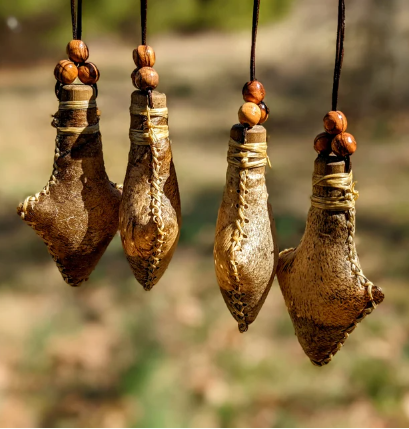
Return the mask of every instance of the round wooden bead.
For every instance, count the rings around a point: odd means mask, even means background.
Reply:
[[[98,68],[93,63],[89,62],[81,65],[78,69],[78,76],[81,82],[85,84],[90,85],[94,84],[99,80],[100,74]]]
[[[245,102],[240,108],[238,112],[238,116],[240,124],[247,125],[252,127],[258,124],[261,118],[261,111],[258,105],[254,103],[250,102]]]
[[[75,64],[72,62],[68,60],[61,60],[56,66],[54,70],[54,75],[57,80],[64,84],[70,84],[77,78],[78,74],[78,70]]]
[[[89,51],[87,46],[83,41],[79,40],[73,40],[69,42],[67,46],[66,51],[70,59],[71,60],[76,63],[82,63],[86,61],[88,59],[89,55]]]
[[[135,64],[138,68],[147,67],[153,67],[155,63],[156,59],[155,53],[152,47],[151,47],[147,45],[140,45],[135,49],[133,51],[133,59],[135,63]]]
[[[334,153],[339,156],[343,156],[352,155],[356,150],[357,144],[354,137],[348,133],[342,133],[337,135],[333,138],[331,146]]]
[[[347,120],[344,114],[340,111],[331,111],[326,114],[323,120],[324,122],[324,128],[327,133],[332,134],[338,134],[346,131],[347,127]]]
[[[321,133],[315,137],[314,142],[314,147],[315,151],[321,154],[330,154],[332,151],[331,143],[334,136],[324,132],[325,133]]]
[[[157,72],[153,68],[149,67],[143,67],[138,69],[135,76],[134,83],[136,87],[140,89],[145,91],[147,90],[151,90],[155,89],[158,85],[159,81],[159,77]]]
[[[269,109],[265,103],[263,102],[262,102],[258,104],[259,109],[260,107],[261,116],[260,121],[257,123],[260,125],[267,121],[269,114]]]
[[[254,80],[256,81],[251,81],[246,83],[243,88],[242,90],[243,98],[246,102],[251,102],[257,104],[258,104],[264,99],[265,95],[265,90],[263,86],[260,81]]]

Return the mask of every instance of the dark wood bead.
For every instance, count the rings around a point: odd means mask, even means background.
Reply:
[[[87,46],[83,41],[79,40],[73,40],[69,42],[67,46],[66,51],[71,61],[72,61],[76,63],[82,63],[86,61],[88,59],[89,55],[89,51]]]
[[[348,133],[342,133],[337,135],[333,138],[331,146],[334,153],[339,156],[343,156],[352,155],[356,150],[357,144],[354,137]]]
[[[99,80],[100,74],[98,69],[95,65],[94,63],[89,62],[81,65],[78,70],[78,76],[81,82],[85,84],[90,85],[94,84]]]
[[[61,60],[56,66],[54,70],[54,75],[56,79],[60,82],[64,84],[70,84],[77,78],[78,74],[78,69],[76,65],[72,62],[68,60]]]
[[[261,111],[258,105],[254,103],[250,102],[245,102],[240,108],[238,112],[238,116],[240,124],[247,125],[252,127],[258,124],[260,120],[261,116]]]
[[[265,90],[263,86],[260,81],[254,80],[256,81],[251,81],[246,83],[243,88],[242,90],[243,98],[246,102],[251,102],[257,104],[258,104],[264,99],[265,95]]]
[[[135,76],[134,83],[136,87],[140,89],[145,91],[147,90],[151,90],[155,89],[158,85],[159,81],[159,77],[157,72],[153,68],[149,67],[143,67],[138,69]]]
[[[323,120],[324,122],[324,128],[327,133],[332,134],[339,134],[346,131],[347,127],[347,120],[344,114],[340,111],[331,111],[326,114]]]
[[[151,47],[147,45],[139,45],[138,47],[133,50],[133,59],[135,63],[135,64],[138,68],[147,67],[153,67],[155,63],[156,59],[155,53],[152,47]]]
[[[330,154],[332,151],[331,144],[334,137],[333,135],[324,132],[316,136],[314,140],[314,148],[316,152],[323,154]]]
[[[262,102],[258,104],[259,109],[260,107],[261,116],[260,120],[258,124],[260,125],[266,122],[268,118],[270,110],[264,102]]]

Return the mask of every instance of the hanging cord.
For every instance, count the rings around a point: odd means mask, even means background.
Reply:
[[[81,40],[82,34],[82,0],[71,0],[71,12],[72,28],[73,40]],[[94,89],[94,98],[98,98],[98,88],[97,83],[91,85]],[[60,90],[57,95],[57,89],[56,91],[57,97],[60,98],[59,96]]]
[[[70,0],[71,8],[71,12],[72,34],[74,40],[81,40],[82,30],[82,0]],[[60,100],[61,94],[61,90],[63,86],[62,82],[57,81],[55,87],[55,94],[58,100]],[[95,97],[97,96],[98,92],[97,86],[96,84],[92,86],[94,86],[96,94]]]
[[[141,25],[141,31],[142,45],[147,45],[147,9],[148,5],[147,4],[147,0],[140,0]],[[147,91],[148,97],[148,102],[149,108],[153,109],[152,93],[151,89]]]
[[[344,47],[345,25],[345,0],[339,0],[338,13],[337,37],[336,46],[336,53],[334,73],[333,81],[332,102],[332,110],[335,111],[337,110],[339,84],[342,66],[344,53]]]
[[[82,0],[70,0],[71,8],[71,12],[72,34],[74,40],[81,40],[82,34]],[[60,100],[61,94],[61,90],[64,85],[61,82],[57,81],[55,87],[55,93],[58,100]],[[94,89],[94,98],[97,98],[98,94],[98,88],[96,83],[91,85]]]
[[[81,40],[82,30],[82,0],[77,0],[77,8],[76,5],[76,0],[71,0],[71,11],[72,25],[72,29],[73,39],[76,40]]]
[[[255,59],[256,43],[258,23],[259,16],[260,0],[254,0],[253,8],[252,29],[251,55],[250,56],[250,81],[256,80],[255,73]],[[244,144],[247,140],[247,127],[245,127],[243,131],[244,133]]]
[[[256,43],[258,23],[259,16],[260,0],[254,0],[253,10],[252,31],[251,57],[250,60],[250,81],[252,81],[256,80],[255,75],[255,57]]]
[[[147,35],[146,37],[147,29],[147,0],[142,0],[140,1],[141,13],[141,27],[142,41],[142,45],[146,45],[146,41]]]

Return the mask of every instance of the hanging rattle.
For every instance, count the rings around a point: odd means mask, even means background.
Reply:
[[[231,128],[229,146],[227,157],[228,165],[222,203],[219,209],[214,246],[214,258],[216,274],[222,295],[230,312],[237,322],[240,332],[245,332],[257,316],[266,298],[274,278],[278,257],[278,249],[276,244],[274,220],[265,182],[265,167],[268,162],[266,129],[261,125],[267,120],[269,111],[263,100],[265,95],[264,87],[255,77],[255,49],[260,0],[254,0],[250,73],[250,81],[243,86],[243,97],[245,102],[240,108],[238,114],[240,124],[235,125]]]
[[[338,17],[337,43],[332,102],[332,110],[324,118],[324,132],[315,137],[314,148],[319,154],[314,164],[314,171],[312,181],[313,193],[305,232],[299,247],[285,250],[280,253],[277,275],[280,286],[300,344],[313,364],[321,366],[330,362],[334,354],[338,352],[350,334],[361,320],[373,311],[383,300],[384,296],[381,289],[367,279],[361,269],[354,241],[355,231],[355,201],[359,196],[354,187],[350,157],[356,150],[356,142],[353,136],[346,132],[347,122],[345,115],[337,109],[338,88],[343,58],[343,45],[345,25],[345,7],[344,0],[339,0]]]
[[[61,60],[55,68],[54,74],[57,80],[56,93],[59,100],[59,110],[53,117],[52,124],[57,131],[53,169],[50,179],[44,188],[35,195],[27,197],[23,203],[18,206],[17,212],[21,217],[44,241],[64,279],[70,286],[78,286],[89,277],[116,232],[118,228],[118,213],[121,194],[116,185],[110,182],[105,171],[99,127],[99,111],[96,104],[96,83],[99,77],[99,71],[93,63],[88,62],[88,46],[81,40],[81,6],[82,0],[78,0],[76,12],[75,0],[71,0],[73,39],[66,47],[69,60]]]
[[[161,278],[168,266],[178,242],[180,233],[181,215],[180,199],[176,174],[173,162],[168,126],[168,113],[165,94],[154,91],[159,82],[158,74],[153,68],[155,61],[155,52],[146,42],[147,14],[147,0],[141,0],[142,45],[133,50],[133,59],[137,67],[131,74],[132,83],[138,89],[132,93],[130,110],[131,122],[129,135],[131,144],[120,212],[120,230],[123,247],[127,258],[135,277],[145,290],[150,290]]]

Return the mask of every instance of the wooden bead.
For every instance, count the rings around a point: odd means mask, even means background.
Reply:
[[[324,122],[324,128],[327,133],[332,134],[339,134],[346,131],[347,127],[347,120],[344,114],[340,111],[331,111],[326,114],[323,120]]]
[[[143,67],[138,69],[135,76],[134,83],[136,87],[140,89],[145,91],[147,90],[151,90],[155,89],[158,85],[159,81],[159,77],[157,72],[153,68],[149,67]]]
[[[247,125],[252,127],[258,124],[261,118],[261,111],[258,105],[254,103],[250,102],[245,102],[240,108],[238,112],[238,116],[240,124]]]
[[[263,86],[260,81],[254,80],[256,81],[251,81],[246,83],[243,88],[242,92],[243,96],[243,99],[247,102],[251,102],[257,104],[258,104],[264,99],[265,95],[265,90]]]
[[[66,51],[70,59],[71,60],[76,63],[82,63],[86,61],[88,59],[89,55],[89,51],[87,46],[83,41],[79,40],[73,40],[69,42],[67,46]]]
[[[324,132],[316,136],[315,140],[314,141],[314,147],[315,151],[321,154],[330,154],[332,151],[331,144],[334,137],[334,136]]]
[[[99,80],[100,74],[98,69],[95,65],[94,63],[89,62],[80,66],[78,70],[78,76],[81,82],[85,84],[90,85],[94,84]]]
[[[352,155],[356,150],[357,144],[354,137],[348,133],[342,133],[337,135],[333,138],[331,146],[334,153],[339,156],[343,156]]]
[[[72,62],[68,60],[61,60],[56,66],[54,70],[54,75],[57,80],[64,84],[70,84],[77,78],[78,74],[78,70],[75,64]]]
[[[258,104],[259,109],[260,107],[261,116],[260,121],[257,123],[260,125],[267,121],[269,114],[269,109],[265,103],[263,102],[262,102]]]
[[[153,67],[155,63],[156,59],[155,53],[152,47],[151,47],[147,45],[140,45],[135,49],[133,51],[133,59],[135,63],[135,64],[138,68],[147,67]]]

